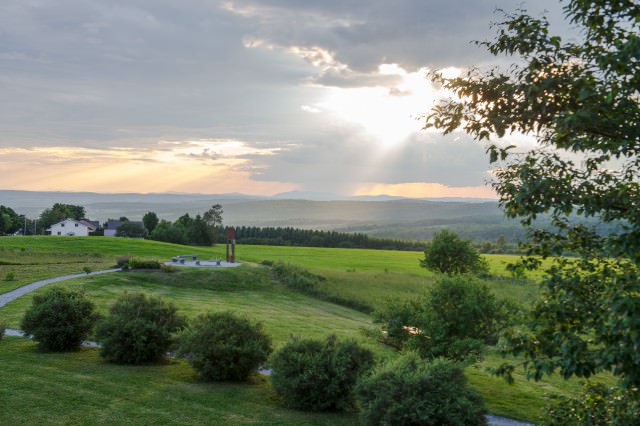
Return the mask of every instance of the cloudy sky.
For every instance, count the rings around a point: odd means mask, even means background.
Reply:
[[[501,19],[495,8],[511,11],[523,6],[537,16],[545,10],[558,17],[558,1],[538,0],[529,4],[520,0],[235,0],[1,0],[0,9],[0,189],[117,192],[161,192],[274,194],[289,191],[333,192],[350,195],[459,196],[490,197],[488,163],[482,146],[460,133],[444,137],[435,132],[422,130],[418,118],[442,94],[425,79],[427,70],[438,69],[453,73],[470,65],[489,67],[496,61],[470,41],[491,39],[490,22]]]

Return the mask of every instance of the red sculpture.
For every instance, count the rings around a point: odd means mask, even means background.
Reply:
[[[226,261],[231,263],[235,263],[235,251],[236,231],[234,227],[226,227]],[[231,254],[230,256],[229,248],[231,245]]]

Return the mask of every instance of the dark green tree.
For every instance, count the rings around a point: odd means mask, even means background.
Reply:
[[[161,220],[152,233],[149,235],[149,239],[160,241],[168,242],[178,244],[187,244],[186,240],[183,227],[175,225],[170,222],[165,220]]]
[[[203,214],[203,220],[208,224],[206,225],[214,227],[217,226],[221,226],[223,222],[223,216],[222,218],[223,211],[223,207],[219,204],[215,204],[208,210]]]
[[[0,235],[8,234],[12,234],[19,230],[23,225],[24,222],[22,217],[17,214],[14,210],[6,206],[0,205]]]
[[[473,360],[480,356],[486,343],[495,343],[497,333],[504,325],[505,320],[509,315],[511,308],[504,302],[498,301],[486,285],[478,280],[457,276],[443,278],[423,297],[391,301],[377,309],[373,314],[374,320],[382,324],[386,334],[384,341],[400,349],[412,349],[425,358],[445,357],[453,360],[460,361],[468,359]]]
[[[532,230],[529,254],[553,258],[543,283],[543,299],[533,308],[527,329],[512,331],[505,336],[505,350],[526,356],[525,366],[530,376],[536,378],[558,370],[563,377],[588,377],[602,371],[609,371],[620,379],[620,384],[630,390],[640,387],[640,104],[640,4],[630,0],[570,0],[563,3],[565,16],[580,33],[574,40],[566,41],[550,33],[547,19],[533,17],[522,11],[506,15],[493,41],[481,43],[491,54],[516,56],[514,64],[507,69],[472,70],[462,77],[451,79],[434,77],[458,96],[437,105],[426,119],[426,126],[439,128],[448,133],[460,128],[478,140],[505,139],[507,143],[496,142],[489,145],[490,162],[499,161],[494,186],[506,215],[531,227],[542,213],[550,215],[552,228]],[[528,151],[506,146],[511,133],[531,135],[537,139],[537,147]],[[618,224],[606,235],[598,234],[593,228],[571,219],[580,215],[603,225]],[[503,366],[500,372],[510,374],[512,366]],[[539,264],[531,257],[526,266]]]
[[[432,241],[428,243],[425,249],[425,258],[420,261],[420,265],[429,270],[449,274],[449,275],[473,272],[475,273],[487,270],[486,263],[472,244],[472,242],[467,240],[463,240],[456,234],[445,229],[434,235]]]
[[[222,226],[223,220],[222,213],[223,215],[223,207],[219,204],[214,204],[210,209],[206,211],[202,217],[202,219],[205,223],[208,236],[211,244],[213,244],[216,242],[216,238],[217,232],[216,228]]]
[[[137,223],[127,221],[121,224],[117,229],[115,234],[117,237],[144,238],[147,234],[147,230],[141,225]]]
[[[142,218],[143,223],[149,234],[152,233],[158,224],[159,223],[159,219],[156,213],[151,211],[146,213],[145,213]]]
[[[55,203],[52,207],[44,210],[40,215],[38,223],[38,227],[43,230],[49,228],[54,224],[59,222],[67,218],[78,220],[85,218],[86,214],[84,206],[59,203]]]

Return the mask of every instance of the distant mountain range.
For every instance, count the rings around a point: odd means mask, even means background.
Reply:
[[[289,192],[271,197],[252,196],[237,193],[212,195],[202,194],[136,194],[132,193],[106,194],[83,192],[41,192],[0,190],[0,204],[13,208],[18,213],[33,218],[38,217],[41,211],[57,202],[84,206],[89,218],[103,222],[107,219],[125,216],[132,220],[139,220],[147,211],[154,211],[161,219],[174,220],[187,212],[192,216],[203,213],[213,205],[219,203],[224,207],[224,224],[239,226],[290,226],[302,228],[362,232],[377,236],[407,239],[427,239],[436,231],[444,227],[455,230],[468,238],[495,239],[499,234],[513,240],[522,235],[522,229],[516,224],[505,219],[495,200],[461,199],[411,199],[387,196],[363,197],[351,197],[322,193]]]

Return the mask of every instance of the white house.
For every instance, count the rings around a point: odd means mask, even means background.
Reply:
[[[78,221],[68,218],[51,226],[47,231],[50,232],[50,235],[67,236],[88,236],[90,232],[94,232],[97,228],[97,226],[89,221],[83,220]]]

